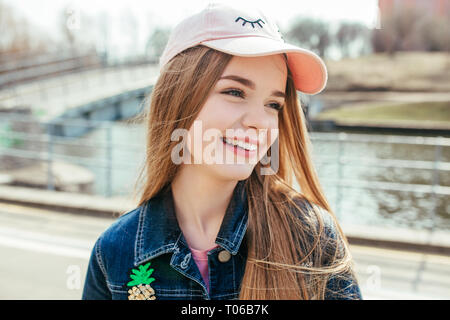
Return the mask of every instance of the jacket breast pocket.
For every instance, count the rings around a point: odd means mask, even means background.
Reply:
[[[111,292],[113,300],[179,300],[199,300],[204,299],[204,295],[202,290],[195,289],[181,288],[171,288],[163,286],[158,285],[154,285],[149,287],[143,286],[126,287],[119,285],[108,283],[108,286]]]
[[[199,300],[204,299],[204,295],[202,290],[194,289],[182,288],[178,288],[156,287],[155,285],[155,291],[156,299],[165,300]]]
[[[127,289],[122,286],[113,284],[109,282],[107,282],[108,287],[111,293],[112,299],[113,300],[128,300],[128,294]]]

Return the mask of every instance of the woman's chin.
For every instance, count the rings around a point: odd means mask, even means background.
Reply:
[[[228,179],[235,180],[243,180],[248,178],[251,174],[256,164],[246,164],[218,164],[212,165],[212,169],[214,173]]]

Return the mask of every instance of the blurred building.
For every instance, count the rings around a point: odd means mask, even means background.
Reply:
[[[450,16],[450,0],[378,0],[379,5],[381,18],[391,14],[396,11],[400,10],[411,9],[415,9],[419,10],[425,14],[423,15],[444,16]]]
[[[450,0],[378,0],[380,29],[375,31],[372,43],[375,52],[387,52],[392,53],[398,51],[450,51]]]

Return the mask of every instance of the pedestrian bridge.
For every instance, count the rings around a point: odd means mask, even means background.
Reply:
[[[83,135],[89,128],[66,123],[64,119],[76,119],[100,121],[111,121],[129,118],[139,113],[143,105],[143,100],[150,92],[159,74],[159,66],[155,64],[140,64],[136,65],[118,66],[85,70],[81,70],[75,73],[64,74],[42,79],[38,78],[30,82],[17,84],[9,87],[0,88],[0,111],[13,112],[19,110],[25,110],[33,115],[41,122],[48,123],[48,132],[58,136],[77,137]]]

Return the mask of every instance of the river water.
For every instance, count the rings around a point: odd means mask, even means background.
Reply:
[[[354,188],[351,184],[346,187],[338,188],[335,181],[340,177],[346,181],[357,181],[368,182],[372,181],[416,185],[433,185],[433,170],[425,169],[398,168],[352,165],[344,165],[339,168],[338,162],[336,157],[339,153],[337,141],[326,141],[313,139],[313,159],[326,196],[341,222],[366,225],[385,225],[421,229],[434,227],[435,229],[450,230],[450,203],[448,195],[437,195],[429,193]],[[93,187],[94,193],[104,195],[110,194],[114,195],[131,196],[140,166],[144,161],[145,143],[145,134],[143,126],[128,124],[123,121],[114,123],[109,132],[105,129],[96,129],[76,140],[81,143],[91,144],[95,147],[79,147],[59,146],[55,149],[56,153],[86,158],[87,160],[108,163],[109,158],[112,165],[111,169],[90,164],[84,166],[92,171],[96,177]],[[341,156],[355,158],[433,161],[435,156],[435,146],[381,143],[353,142],[342,144]],[[450,186],[450,172],[441,170],[437,177],[441,186]],[[441,161],[450,163],[450,147],[442,147]],[[105,146],[108,136],[114,145],[108,150]],[[324,157],[329,160],[325,163],[321,162]],[[293,186],[298,190],[298,185]]]

